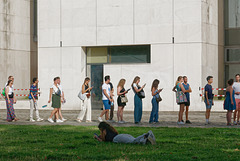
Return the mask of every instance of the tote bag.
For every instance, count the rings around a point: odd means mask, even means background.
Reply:
[[[176,94],[176,102],[177,104],[187,102],[187,99],[185,94],[181,91],[177,91]]]

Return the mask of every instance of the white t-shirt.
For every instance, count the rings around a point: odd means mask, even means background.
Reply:
[[[7,82],[5,85],[5,89],[7,86]],[[14,89],[14,85],[12,85],[12,89]]]
[[[234,82],[233,86],[233,90],[236,92],[234,93],[239,92],[240,92],[240,82]],[[239,95],[235,94],[235,99],[240,99],[240,93]]]
[[[11,95],[13,92],[13,87],[10,87],[9,85],[9,90],[8,95]],[[7,87],[6,86],[6,88],[7,88]]]
[[[102,100],[108,100],[108,99],[105,95],[103,91],[104,91],[105,88],[106,92],[110,98],[110,85],[105,83],[102,85]]]
[[[133,88],[134,93],[136,93],[135,88],[139,89],[138,88],[138,85],[135,83],[133,83],[133,86],[134,90]]]
[[[57,85],[57,87],[53,84],[50,88],[54,89],[53,90],[53,94],[56,94],[58,91],[58,89],[61,90],[59,87],[59,85]]]

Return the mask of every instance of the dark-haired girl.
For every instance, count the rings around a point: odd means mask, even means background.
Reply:
[[[13,104],[17,102],[13,101],[17,99],[13,99],[15,98],[15,96],[13,92],[13,80],[9,80],[6,86],[6,95],[5,100],[6,98],[7,112],[7,121],[9,122],[13,121],[17,121],[18,119],[16,118],[14,109]]]
[[[234,97],[235,92],[232,87],[232,86],[234,82],[233,78],[232,80],[231,78],[228,82],[228,87],[226,89],[226,97],[224,103],[224,109],[227,110],[226,119],[227,117],[227,125],[229,126],[233,125],[231,123],[232,114],[233,110],[237,109],[236,108],[236,106],[235,95]]]
[[[141,144],[145,144],[148,142],[149,142],[153,145],[154,144],[156,144],[156,142],[154,134],[150,130],[149,132],[135,138],[132,136],[128,134],[119,134],[117,130],[109,124],[105,122],[100,122],[100,123],[98,126],[98,127],[100,131],[100,136],[95,135],[94,138],[98,140],[99,141],[109,142],[120,143],[124,143]]]
[[[151,103],[152,101],[152,111],[150,117],[149,123],[157,123],[158,121],[159,103],[158,101],[157,103],[157,98],[161,97],[160,96],[159,94],[162,90],[163,89],[158,89],[158,86],[160,82],[158,79],[155,79],[152,84],[151,91],[152,91],[152,95],[153,97]]]

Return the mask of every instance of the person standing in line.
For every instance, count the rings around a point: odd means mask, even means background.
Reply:
[[[232,125],[231,123],[232,113],[234,109],[235,111],[236,107],[235,94],[235,93],[232,86],[234,82],[234,81],[235,80],[232,79],[228,80],[228,87],[226,89],[226,95],[224,103],[224,109],[227,110],[226,119],[227,117],[227,126],[231,126]]]
[[[140,77],[138,76],[136,76],[133,81],[132,86],[133,90],[135,94],[134,99],[134,120],[135,124],[139,124],[141,122],[142,114],[142,98],[139,97],[138,93],[141,92],[146,85],[145,83],[141,88],[139,85],[140,81]]]
[[[186,119],[186,124],[191,124],[190,120],[188,118],[188,114],[190,103],[190,94],[192,91],[190,85],[188,84],[188,80],[187,76],[183,76],[183,80],[184,82],[182,84],[186,91],[189,91],[185,93],[187,100],[186,104],[185,102],[186,109],[185,113]]]
[[[183,121],[183,115],[185,104],[187,101],[187,99],[185,93],[187,92],[182,84],[183,82],[183,77],[181,76],[179,76],[176,82],[176,84],[174,88],[173,89],[174,92],[176,92],[176,99],[177,103],[180,107],[179,109],[178,120],[177,124],[180,125],[184,125],[185,123]]]
[[[113,101],[113,102],[111,102],[110,116],[109,121],[111,122],[115,122],[113,119],[114,115],[114,98],[113,100],[114,94],[114,90],[113,85],[110,81],[109,83],[111,92],[110,90],[110,96]]]
[[[16,103],[14,98],[15,96],[13,90],[13,80],[9,80],[6,86],[5,93],[7,94],[5,94],[6,96],[5,97],[7,109],[7,121],[9,122],[16,121],[20,120],[15,116],[15,113],[13,105],[14,104]]]
[[[58,85],[59,88],[61,92],[61,102],[62,104],[66,102],[65,98],[64,95],[65,97],[64,92],[61,84],[61,80],[60,77],[57,77]],[[56,115],[59,115],[60,117],[63,122],[68,120],[66,119],[62,116],[62,111],[60,106],[58,113],[57,111]]]
[[[50,91],[48,104],[49,103],[52,101],[52,106],[54,109],[51,113],[51,114],[48,119],[48,120],[50,123],[54,123],[53,119],[52,118],[54,115],[57,117],[56,118],[56,122],[58,123],[62,123],[63,121],[59,119],[58,113],[57,115],[54,114],[56,114],[59,110],[61,106],[61,92],[58,86],[58,77],[55,77],[54,80],[54,84],[51,86]]]
[[[206,111],[205,115],[206,119],[206,123],[205,123],[206,125],[211,123],[209,121],[211,109],[214,104],[213,97],[214,96],[212,90],[212,85],[211,85],[213,82],[213,78],[212,76],[208,76],[207,79],[208,85],[207,83],[204,89],[205,89],[204,95],[205,101],[204,100],[206,107]]]
[[[112,142],[117,143],[134,144],[144,144],[150,143],[153,145],[157,144],[156,143],[156,140],[154,135],[152,131],[151,130],[146,133],[135,138],[131,135],[127,134],[119,134],[117,130],[109,124],[105,122],[100,122],[100,123],[98,126],[98,127],[100,131],[100,135],[99,137],[96,133],[94,136],[94,138],[101,142]]]
[[[91,95],[90,93],[93,88],[94,87],[89,87],[90,78],[88,76],[87,79],[86,77],[82,86],[82,94],[85,94],[86,96],[85,100],[81,100],[81,103],[82,109],[79,114],[77,118],[77,120],[78,122],[82,122],[85,115],[87,109],[86,120],[86,122],[91,122]]]
[[[105,82],[102,86],[102,99],[104,107],[104,108],[98,119],[101,123],[103,121],[102,118],[103,115],[105,115],[105,118],[107,122],[109,119],[109,111],[111,108],[111,102],[113,102],[112,98],[110,97],[111,95],[111,91],[109,83],[110,81],[110,76],[105,76]]]
[[[11,80],[13,81],[14,84],[14,76],[13,78],[13,76],[9,76],[8,79],[8,81]],[[6,81],[5,87],[5,91],[8,83],[9,82],[7,82]],[[15,96],[14,98],[14,102],[17,102],[17,100]],[[14,85],[13,83],[12,88],[14,92]],[[6,93],[7,92],[5,92],[5,93]]]
[[[33,112],[35,109],[37,121],[39,122],[40,121],[44,121],[42,120],[44,119],[40,118],[38,109],[37,104],[37,96],[39,93],[37,87],[38,82],[39,82],[37,78],[33,78],[33,83],[30,88],[29,100],[30,102],[30,122],[35,122],[35,120],[33,118]]]
[[[158,121],[159,113],[159,101],[158,103],[157,98],[161,98],[160,97],[159,93],[164,89],[158,89],[158,88],[160,81],[157,79],[155,79],[152,84],[151,90],[152,94],[153,97],[151,103],[152,101],[152,109],[150,117],[149,123],[156,123],[160,122]]]
[[[235,79],[236,79],[236,83],[235,81],[233,85],[233,89],[235,92],[235,96],[236,106],[236,110],[234,112],[234,125],[240,124],[239,120],[240,114],[240,74],[236,74]],[[237,118],[237,122],[236,120]]]
[[[126,81],[125,79],[121,79],[118,84],[117,89],[117,93],[118,97],[117,100],[118,108],[117,115],[118,123],[125,123],[125,121],[123,119],[123,112],[125,105],[126,107],[126,102],[122,102],[122,98],[121,100],[122,97],[126,97],[125,95],[129,92],[125,90],[124,86]]]

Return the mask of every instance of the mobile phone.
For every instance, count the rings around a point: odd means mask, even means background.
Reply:
[[[127,92],[131,90],[130,88],[126,90],[128,91]]]
[[[146,83],[143,85],[146,86]]]

